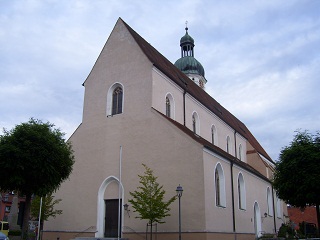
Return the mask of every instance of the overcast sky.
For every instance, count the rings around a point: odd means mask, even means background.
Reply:
[[[320,0],[187,0],[183,1],[171,0],[154,1],[94,0],[0,0],[0,128],[12,129],[15,125],[27,121],[32,117],[53,123],[69,137],[81,122],[84,91],[82,84],[88,75],[116,22],[120,17],[161,53],[173,63],[180,57],[179,39],[185,34],[185,22],[188,21],[189,33],[195,40],[195,58],[203,64],[207,81],[206,91],[245,124],[273,159],[278,159],[281,148],[290,143],[296,129],[307,129],[313,133],[319,129],[320,117],[319,103],[320,97]]]

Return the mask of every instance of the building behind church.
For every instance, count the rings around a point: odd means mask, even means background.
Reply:
[[[63,240],[81,237],[144,239],[147,222],[136,218],[137,214],[127,200],[131,198],[129,193],[137,189],[139,182],[138,174],[142,175],[144,171],[143,163],[153,170],[158,182],[164,187],[168,199],[176,194],[176,189],[179,184],[183,187],[183,195],[181,199],[181,221],[182,239],[210,240],[215,239],[253,239],[264,234],[275,234],[285,220],[286,208],[282,201],[278,199],[272,187],[271,180],[274,167],[274,162],[244,124],[205,92],[206,79],[204,68],[194,55],[194,40],[185,28],[185,35],[180,39],[181,57],[173,64],[162,55],[120,18],[119,18],[105,45],[83,85],[85,90],[82,122],[70,138],[73,147],[75,158],[74,168],[69,180],[65,181],[55,196],[63,200],[58,206],[64,213],[44,225],[43,240]],[[178,200],[171,205],[170,215],[164,219],[165,223],[157,225],[157,240],[177,239],[179,226],[178,217]],[[128,203],[128,209],[123,208]]]

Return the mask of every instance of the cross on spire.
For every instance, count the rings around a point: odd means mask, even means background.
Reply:
[[[187,33],[188,30],[188,25],[187,27],[188,21],[185,22],[186,27],[185,29]]]

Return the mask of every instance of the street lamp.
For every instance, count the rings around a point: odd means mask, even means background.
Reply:
[[[180,186],[180,183],[176,190],[177,196],[179,199],[179,240],[181,240],[181,204],[180,200],[182,196],[183,190],[182,186]]]

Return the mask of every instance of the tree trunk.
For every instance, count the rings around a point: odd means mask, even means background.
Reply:
[[[316,209],[317,223],[318,224],[317,229],[317,234],[318,238],[320,235],[319,230],[320,232],[319,228],[320,230],[320,214],[319,207],[320,203],[317,203],[316,205]]]
[[[22,230],[21,239],[28,239],[28,235],[29,221],[30,214],[31,202],[31,194],[28,194],[26,195],[25,206],[23,220]]]

